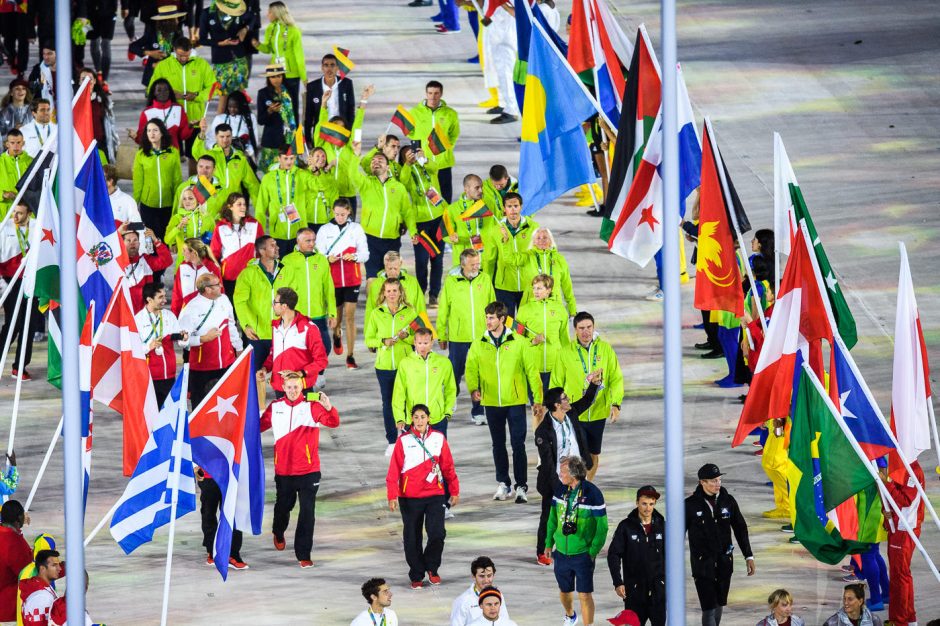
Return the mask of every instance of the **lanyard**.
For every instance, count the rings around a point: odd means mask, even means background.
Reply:
[[[367,609],[370,617],[374,626],[386,626],[386,617],[383,610],[381,616],[381,620],[376,620],[374,612],[372,613],[371,609]]]
[[[542,270],[542,266],[541,257],[543,253],[536,253],[536,259],[540,274],[545,274]],[[553,277],[553,259],[549,258],[548,266],[549,270],[548,275]]]
[[[347,223],[340,227],[338,236],[336,238],[326,251],[326,256],[328,256],[334,247],[340,240],[345,232],[349,222],[345,222]]]
[[[439,474],[440,472],[437,460],[428,450],[424,444],[422,438],[418,433],[412,433],[413,436],[426,455],[431,460],[432,464],[432,470]],[[426,438],[430,432],[426,430],[424,437]]]
[[[569,488],[566,493],[566,506],[564,516],[564,522],[568,522],[577,518],[577,515],[582,492],[582,488],[580,484],[576,492],[574,492]]]
[[[199,237],[202,231],[202,226],[203,224],[201,211],[197,208],[188,215],[189,221],[187,225],[187,232],[190,224],[194,225],[192,237]]]
[[[209,317],[213,311],[216,302],[214,299],[211,303],[210,307],[196,328],[193,334],[198,333]]]
[[[568,446],[568,437],[570,433],[570,427],[568,423],[568,419],[566,415],[565,418],[560,424],[562,436],[562,443],[561,450],[567,450]]]
[[[282,190],[280,182],[280,168],[276,172],[276,185],[278,193],[278,199],[281,207],[284,207],[293,202],[295,191],[296,176],[291,176],[289,169],[286,176],[290,181],[291,185],[287,203],[285,205],[282,195]]]
[[[25,229],[25,233],[19,226],[15,227],[15,231],[17,236],[19,247],[21,254],[26,252],[29,248],[29,228],[28,223]]]
[[[37,137],[41,147],[43,146],[46,139],[48,139],[51,132],[51,129],[49,124],[46,125],[46,135],[44,139],[39,126],[37,123],[36,127]]]
[[[144,343],[148,343],[152,339],[160,339],[163,335],[163,317],[162,312],[158,312],[157,318],[156,322],[148,310],[148,315],[151,325],[151,331]]]
[[[589,372],[587,364],[585,361],[581,351],[582,347],[579,342],[577,348],[577,352],[583,368],[585,375],[589,374],[591,370],[592,371],[596,371],[598,354],[598,350],[594,350],[592,362],[592,367]],[[590,359],[591,357],[591,350],[594,349],[593,341],[587,350]]]

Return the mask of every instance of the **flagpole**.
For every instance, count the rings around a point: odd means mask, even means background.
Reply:
[[[780,195],[780,190],[782,175],[783,159],[783,155],[780,151],[782,144],[782,139],[778,133],[774,131],[774,235],[775,239],[774,252],[774,294],[778,294],[781,277],[781,248],[782,234],[779,228],[784,199]],[[785,236],[789,236],[788,232]]]
[[[69,564],[67,571],[67,622],[77,624],[85,623],[85,563],[83,541],[84,508],[83,495],[84,474],[82,466],[82,424],[80,412],[79,371],[79,347],[77,275],[77,248],[75,210],[75,176],[71,72],[61,71],[56,74],[56,107],[58,119],[58,152],[61,174],[58,181],[59,203],[61,234],[61,256],[60,279],[62,334],[62,397],[64,428],[64,493],[66,558]],[[70,25],[71,6],[69,0],[55,0],[55,12],[58,17],[55,26],[55,46],[61,68],[71,68],[73,64]]]
[[[186,426],[187,415],[185,410],[178,407],[177,412],[175,440],[172,457],[174,465],[171,487],[171,501],[167,555],[165,573],[161,619],[161,626],[166,626],[168,609],[171,574],[174,541],[182,458],[183,437]],[[189,366],[184,364],[180,388],[184,390],[188,389],[188,382]],[[179,404],[184,407],[185,401],[185,396]]]
[[[32,501],[49,462],[54,449],[59,439],[62,435],[63,427],[63,417],[60,417],[60,420],[50,443],[28,496],[24,507],[25,511],[29,511]]]
[[[932,573],[940,582],[940,574],[927,552],[910,526],[893,497],[889,493],[880,476],[874,469],[838,410],[808,363],[804,362],[802,366],[808,377],[824,401],[833,418],[839,426],[866,469],[880,487],[880,493],[888,502],[893,512],[898,516],[902,529],[906,531],[924,557]],[[920,482],[914,478],[915,484]]]
[[[934,445],[937,447],[938,463],[937,467],[935,471],[940,474],[940,436],[938,433],[936,422],[936,418],[933,405],[932,396],[927,396],[927,402],[929,415],[929,419],[934,439]],[[940,527],[940,522],[938,522],[938,527]]]
[[[109,520],[113,517],[122,501],[120,497],[100,521],[92,530],[84,540],[84,546],[88,546],[89,544]]]
[[[723,160],[718,149],[715,135],[711,123],[710,118],[706,115],[705,120],[711,149],[716,162],[716,167],[722,186],[725,203],[728,208],[727,212],[730,217],[739,246],[742,257],[746,254],[746,246],[737,218],[724,168]],[[757,291],[756,282],[749,260],[745,257],[744,262],[745,270],[750,282],[750,291],[755,301],[756,306],[760,313],[759,317],[764,334],[767,334],[767,323],[759,295]]]
[[[25,288],[25,283],[21,280],[20,286],[17,294],[17,298],[11,320],[11,331],[14,326],[14,322],[18,317],[22,301]],[[2,372],[5,368],[8,353],[12,343],[13,332],[9,332],[4,342],[3,353],[0,357],[0,372]]]

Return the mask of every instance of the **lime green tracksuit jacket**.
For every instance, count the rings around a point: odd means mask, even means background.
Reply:
[[[509,328],[505,329],[498,347],[488,332],[471,344],[467,359],[465,372],[467,388],[470,392],[477,390],[481,391],[481,402],[483,406],[500,407],[524,405],[528,402],[527,385],[531,389],[535,403],[542,403],[542,387],[537,366],[530,350],[531,343],[528,339],[514,333]]]
[[[411,409],[417,404],[425,404],[430,410],[430,423],[434,424],[451,415],[456,400],[457,388],[452,365],[449,359],[441,354],[430,352],[425,360],[414,351],[399,362],[391,403],[396,423],[411,424]]]
[[[453,269],[445,279],[440,295],[437,322],[438,333],[441,341],[472,342],[480,337],[485,330],[485,307],[496,300],[495,291],[490,276],[482,272],[472,279],[464,277],[459,267]]]
[[[383,370],[397,370],[400,364],[412,350],[413,342],[413,333],[409,327],[417,314],[415,308],[403,303],[393,315],[387,304],[383,303],[372,310],[366,323],[364,334],[365,345],[376,350],[375,368]],[[398,341],[391,346],[385,346],[384,339],[394,337],[402,330],[408,330],[407,337]]]
[[[325,317],[336,317],[335,291],[328,260],[325,255],[315,252],[306,257],[301,251],[295,251],[286,255],[282,260],[282,268],[274,284],[274,288],[291,287],[299,296],[297,311],[313,320]]]
[[[591,372],[603,367],[603,387],[599,390],[591,407],[579,416],[580,421],[596,421],[606,419],[613,405],[621,406],[624,394],[624,385],[623,376],[614,349],[605,341],[596,337],[586,349],[575,339],[569,345],[558,352],[550,383],[551,387],[563,387],[571,402],[575,402],[582,397],[587,384],[586,376]]]
[[[250,328],[258,335],[259,339],[268,340],[272,339],[272,320],[276,317],[273,308],[273,303],[276,279],[282,267],[280,263],[276,264],[273,278],[269,276],[261,266],[259,259],[253,259],[237,277],[233,301],[237,319],[242,329]]]

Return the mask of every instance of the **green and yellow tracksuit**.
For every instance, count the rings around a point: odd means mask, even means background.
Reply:
[[[399,181],[390,175],[384,181],[357,168],[351,178],[360,195],[362,208],[360,222],[365,233],[370,236],[385,239],[400,239],[400,224],[404,223],[410,236],[415,236],[417,232],[414,210],[409,193]]]
[[[133,167],[133,197],[136,202],[151,207],[174,207],[179,198],[173,194],[182,182],[182,176],[179,152],[176,148],[172,147],[165,150],[152,150],[149,156],[141,149],[137,150]]]
[[[371,172],[371,162],[373,157],[380,152],[379,148],[375,146],[359,159],[361,169],[365,172]],[[401,173],[403,168],[397,160],[387,159],[388,165],[388,171],[390,175],[400,182],[404,182],[401,179]]]
[[[458,267],[450,271],[445,279],[440,293],[438,315],[436,323],[440,341],[451,341],[467,343],[475,341],[485,332],[485,307],[496,300],[495,291],[490,276],[482,272],[472,279],[465,278]]]
[[[211,64],[203,58],[191,56],[185,66],[180,63],[174,54],[156,64],[147,90],[160,78],[167,80],[174,92],[183,93],[197,93],[196,97],[192,100],[177,99],[184,109],[190,124],[198,125],[200,121],[204,116],[210,90],[217,79]]]
[[[533,300],[532,295],[532,279],[541,274],[551,276],[554,280],[554,285],[550,298],[560,301],[562,295],[569,316],[574,316],[577,312],[577,304],[573,292],[573,287],[568,264],[564,257],[555,247],[544,251],[531,247],[527,253],[525,263],[522,268],[523,296],[521,302],[522,306]]]
[[[409,192],[414,206],[416,223],[431,221],[441,216],[448,205],[442,200],[436,206],[425,196],[430,188],[440,193],[440,186],[437,174],[438,167],[430,161],[424,165],[407,163],[402,169],[399,178]],[[436,233],[428,233],[431,237],[435,237]]]
[[[522,216],[517,227],[511,226],[505,217],[497,222],[497,226],[489,229],[484,238],[483,270],[494,277],[496,289],[515,292],[523,292],[526,287],[523,277],[523,270],[533,234],[539,225],[528,217]],[[504,233],[508,235],[507,241],[503,241]]]
[[[528,389],[531,388],[535,403],[542,403],[542,386],[534,356],[530,350],[531,344],[529,340],[505,327],[502,337],[496,339],[488,331],[472,343],[468,353],[465,372],[467,388],[471,392],[477,390],[481,391],[481,404],[485,407],[500,407],[524,405],[528,402]]]
[[[494,185],[491,179],[486,178],[483,183],[483,199],[487,205],[499,219],[503,216],[504,208],[504,199],[507,193],[512,192],[518,193],[518,181],[511,176],[509,182],[503,190],[498,190]]]
[[[422,150],[429,160],[440,169],[453,167],[455,163],[453,151],[460,134],[460,126],[457,112],[441,100],[440,104],[436,109],[432,109],[424,102],[414,107],[410,111],[415,120],[415,130],[408,136],[412,139],[421,141]],[[437,155],[433,154],[429,148],[428,138],[436,124],[441,128],[449,141],[451,148]]]
[[[294,239],[300,229],[306,227],[308,220],[307,208],[312,196],[307,191],[309,186],[307,178],[311,176],[309,171],[300,169],[295,166],[286,171],[278,167],[264,174],[261,182],[255,209],[255,216],[265,229],[265,232],[276,239],[287,240]],[[299,215],[299,220],[293,224],[289,221],[284,208],[293,204]]]
[[[302,177],[306,185],[305,193],[307,197],[307,223],[319,226],[328,222],[333,218],[333,206],[338,196],[336,180],[330,172],[311,172],[309,176]]]
[[[256,204],[260,187],[259,181],[244,152],[232,147],[228,157],[217,143],[210,151],[205,148],[205,139],[197,138],[194,142],[192,150],[193,158],[198,159],[204,155],[212,156],[216,163],[216,176],[221,186],[218,195],[218,209],[221,210],[230,194],[234,192],[243,193],[247,192],[252,204]]]
[[[299,251],[288,253],[282,260],[282,268],[274,283],[275,290],[281,287],[290,287],[298,294],[299,298],[296,310],[312,320],[328,317],[336,318],[335,291],[328,260],[324,255],[315,251],[307,255]]]
[[[258,48],[259,52],[271,54],[271,62],[275,64],[284,64],[285,78],[299,78],[303,84],[307,82],[307,74],[300,30],[295,26],[289,26],[276,21],[268,25]]]
[[[550,372],[554,368],[559,350],[567,347],[570,341],[568,330],[568,315],[563,305],[557,300],[549,298],[539,301],[532,299],[518,309],[515,319],[523,324],[532,331],[533,335],[544,334],[545,341],[538,345],[532,345],[530,349],[535,355],[540,373]]]
[[[436,424],[450,416],[456,400],[457,388],[452,365],[449,358],[431,351],[425,359],[413,352],[399,362],[392,399],[394,418],[397,423],[411,424],[411,411],[415,404],[425,404],[430,410],[430,424]]]
[[[258,259],[252,259],[237,277],[233,300],[233,304],[238,322],[242,329],[251,328],[261,340],[272,340],[272,321],[276,316],[273,310],[273,301],[276,290],[274,285],[282,267],[281,263],[276,263],[273,274],[269,274],[263,267]]]
[[[451,243],[453,266],[459,266],[462,251],[472,246],[483,254],[485,243],[484,235],[491,229],[495,228],[496,217],[474,218],[467,220],[461,219],[460,215],[474,205],[475,201],[463,194],[455,201],[446,206],[447,218],[452,226],[457,237],[457,242],[451,241],[445,229],[441,228],[445,242]]]
[[[383,370],[397,370],[401,362],[412,352],[413,340],[413,333],[409,327],[417,314],[416,310],[403,302],[394,314],[385,302],[373,309],[367,320],[364,332],[365,345],[376,350],[375,368]],[[402,330],[408,330],[408,336],[404,339],[397,341],[391,346],[386,346],[383,340],[395,336]]]
[[[568,346],[559,350],[557,356],[550,383],[551,387],[563,387],[571,402],[575,402],[582,397],[587,385],[586,376],[599,368],[603,369],[603,387],[599,390],[591,407],[579,416],[580,421],[599,421],[609,417],[612,406],[618,406],[622,403],[624,392],[623,376],[615,353],[610,344],[596,336],[586,349],[576,340],[570,342]]]

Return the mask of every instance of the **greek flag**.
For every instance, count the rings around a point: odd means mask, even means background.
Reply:
[[[127,555],[142,544],[152,540],[155,530],[170,522],[173,485],[179,463],[179,482],[176,514],[177,518],[195,510],[195,483],[186,404],[188,367],[184,367],[177,379],[160,412],[138,463],[113,516],[110,527],[111,534]],[[180,426],[183,430],[179,438],[177,430]]]

